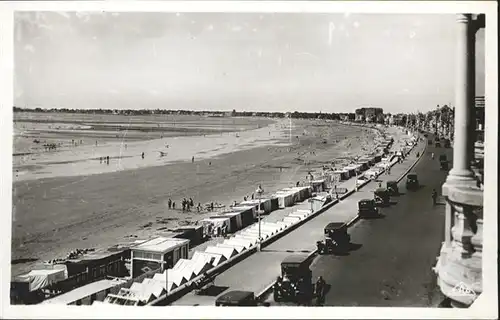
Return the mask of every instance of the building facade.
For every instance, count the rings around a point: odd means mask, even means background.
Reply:
[[[474,161],[474,146],[476,138],[475,130],[476,126],[474,117],[475,103],[475,35],[478,30],[485,27],[483,14],[475,17],[471,14],[458,14],[456,24],[457,42],[455,103],[454,122],[453,166],[442,188],[442,193],[446,200],[445,237],[437,263],[434,269],[437,275],[437,282],[441,291],[448,299],[451,306],[461,308],[470,306],[482,292],[483,288],[482,272],[483,268],[482,254],[483,242],[483,187],[478,181],[472,165]]]

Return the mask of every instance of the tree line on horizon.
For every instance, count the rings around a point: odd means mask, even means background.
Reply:
[[[12,111],[16,112],[56,113],[92,114],[133,115],[186,115],[213,116],[254,117],[285,118],[290,117],[296,119],[317,119],[340,120],[343,118],[346,120],[355,120],[355,113],[333,113],[311,112],[267,112],[257,111],[253,112],[247,111],[238,111],[234,110],[230,112],[226,111],[205,111],[183,110],[149,109],[141,109],[137,110],[127,109],[79,109],[57,108],[22,108],[14,106]]]

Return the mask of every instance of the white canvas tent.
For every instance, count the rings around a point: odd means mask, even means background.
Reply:
[[[298,222],[299,220],[300,222],[300,218],[296,217],[292,217],[288,216],[284,218],[283,217],[283,221],[288,222],[290,222],[290,224],[294,224]]]
[[[227,239],[226,238],[222,244],[227,245],[232,245],[240,247],[243,247],[244,249],[248,249],[252,246],[252,242],[242,238],[238,238],[234,237],[233,238]]]
[[[196,275],[193,270],[192,260],[184,259],[180,259],[175,265],[172,269],[177,271],[181,273],[186,280],[189,281],[193,279]]]
[[[158,273],[153,276],[153,280],[157,281],[157,282],[163,286],[167,292],[169,292],[174,289],[178,287],[173,281],[167,281],[167,271],[162,272],[164,273]]]
[[[293,206],[294,204],[294,197],[292,193],[291,192],[287,192],[279,191],[274,195],[278,198],[279,208],[283,208]]]
[[[32,270],[28,273],[17,277],[17,280],[23,282],[29,282],[29,291],[35,291],[64,280],[68,278],[67,267],[61,264],[56,265],[39,266],[39,269]]]
[[[223,243],[219,243],[215,246],[223,248],[233,248],[238,254],[245,250],[245,247],[240,245],[231,244]]]
[[[209,257],[207,258],[213,259],[212,262],[212,266],[214,267],[227,260],[223,255],[215,253],[204,252],[196,251],[193,256],[192,259],[203,259],[198,256]]]
[[[166,272],[166,278],[167,282],[172,281],[176,286],[180,286],[187,282],[188,281],[184,276],[179,270],[167,269]]]
[[[225,248],[214,246],[208,246],[205,250],[205,252],[219,254],[223,256],[228,260],[235,256],[237,253],[237,252],[234,248],[230,248],[230,247]]]

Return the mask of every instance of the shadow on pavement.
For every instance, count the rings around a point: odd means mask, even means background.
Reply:
[[[349,250],[352,251],[356,251],[360,249],[363,245],[362,244],[354,243],[351,242],[349,245]]]
[[[383,219],[387,216],[381,213],[380,212],[377,216],[365,217],[362,219],[367,220],[374,220]]]
[[[222,286],[212,285],[203,291],[203,293],[199,295],[210,296],[215,296],[213,297],[220,295],[220,294],[230,288],[227,286]]]

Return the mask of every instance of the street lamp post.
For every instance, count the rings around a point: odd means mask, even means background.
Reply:
[[[259,202],[257,213],[258,213],[258,251],[262,250],[261,249],[261,208],[261,198],[262,194],[264,191],[261,186],[260,184],[255,192],[258,194]]]

